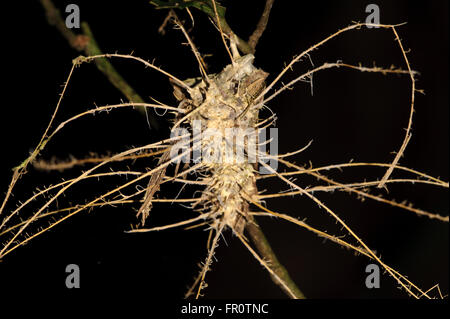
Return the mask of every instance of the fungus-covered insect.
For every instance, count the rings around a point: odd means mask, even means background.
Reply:
[[[281,72],[271,74],[260,66],[255,48],[259,38],[247,42],[238,37],[224,21],[224,8],[214,1],[192,1],[187,3],[203,2],[202,9],[213,22],[213,26],[201,25],[217,31],[215,42],[222,46],[228,60],[220,65],[207,65],[202,50],[197,48],[191,35],[197,28],[197,17],[188,6],[182,10],[188,21],[180,21],[175,12],[171,10],[167,18],[184,37],[197,62],[189,71],[185,79],[133,54],[104,54],[93,48],[93,38],[77,38],[77,43],[87,44],[86,55],[74,59],[72,68],[49,126],[31,155],[15,169],[0,210],[0,259],[7,262],[10,253],[37,237],[80,212],[129,205],[137,212],[132,229],[126,233],[146,233],[125,236],[141,242],[149,232],[174,228],[203,229],[207,232],[206,258],[200,266],[200,272],[188,288],[184,296],[197,298],[208,293],[206,276],[217,256],[216,249],[222,237],[228,236],[243,245],[289,298],[305,298],[296,284],[299,275],[287,265],[287,271],[278,260],[257,222],[262,217],[276,217],[368,258],[366,262],[379,265],[407,295],[419,298],[439,297],[438,290],[428,291],[413,283],[415,278],[406,277],[399,269],[389,266],[379,254],[322,198],[335,191],[343,191],[357,196],[446,223],[449,217],[413,207],[406,203],[396,202],[383,193],[384,188],[396,184],[421,184],[448,189],[448,182],[400,165],[400,160],[411,138],[417,74],[411,67],[406,49],[397,32],[399,25],[354,23],[325,38],[301,53],[294,56]],[[350,162],[310,167],[303,156],[301,166],[297,155],[306,152],[311,143],[301,143],[291,136],[295,148],[286,153],[278,152],[282,144],[275,128],[278,106],[273,104],[280,93],[296,88],[301,81],[312,85],[313,75],[327,69],[341,69],[393,76],[408,80],[409,88],[403,95],[409,118],[403,137],[398,139],[397,152],[384,163]],[[122,109],[144,107],[149,117],[153,110],[165,110],[170,121],[170,134],[149,143],[143,138],[142,146],[128,148],[112,155],[75,156],[69,160],[49,160],[52,144],[69,127],[96,114],[118,112]],[[160,73],[169,79],[177,105],[170,106],[158,96],[150,104],[126,97],[131,101],[92,108],[64,117],[60,114],[65,94],[71,95],[69,82],[76,72],[76,68],[95,63],[108,75],[109,60],[124,62],[134,61]],[[351,32],[368,32],[366,26],[377,27],[369,32],[390,33],[402,62],[401,67],[379,67],[339,60],[317,64],[313,55],[319,49]],[[294,198],[314,204],[310,208],[331,219],[337,224],[329,233],[305,211],[289,215],[271,205],[272,198]],[[17,196],[16,183],[35,169],[58,172],[55,180],[28,197]],[[359,167],[380,168],[376,176],[344,182],[328,175],[328,171]],[[261,35],[265,28],[272,1],[266,9],[255,33]],[[308,70],[300,75],[291,75],[302,60],[307,62]],[[183,274],[192,272],[192,266],[183,260],[182,264],[167,267],[183,268]],[[282,190],[267,189],[267,180],[275,180]],[[176,207],[186,206],[191,216],[178,215]],[[165,211],[153,210],[160,204],[170,208]],[[163,214],[168,215],[161,225],[158,218]],[[158,256],[152,263],[165,265]],[[192,233],[185,233],[176,239],[183,240]],[[222,276],[233,276],[221,268]],[[193,25],[193,30],[184,29],[187,24]],[[160,232],[151,236],[168,236]],[[21,199],[14,203],[13,194]],[[105,182],[92,185],[98,179]],[[301,207],[296,201],[291,207]],[[113,76],[109,76],[111,82],[116,83]],[[196,25],[190,19],[195,16]]]

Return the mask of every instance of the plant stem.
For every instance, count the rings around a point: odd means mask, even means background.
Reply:
[[[275,0],[266,0],[266,2],[264,10],[262,14],[255,30],[249,38],[248,43],[254,52],[256,48],[257,44],[262,35],[265,30],[268,23],[270,12],[272,8],[274,1]]]
[[[45,10],[47,18],[49,24],[55,26],[58,31],[65,37],[70,46],[80,52],[84,52],[87,56],[92,55],[99,55],[103,54],[99,47],[87,22],[83,22],[82,25],[83,35],[76,35],[71,29],[67,28],[59,10],[54,5],[51,0],[40,0],[41,4]],[[105,58],[101,59],[96,59],[95,63],[98,69],[105,75],[112,85],[118,89],[130,102],[143,103],[145,102],[134,89],[130,86],[109,61]],[[157,120],[149,113],[148,117],[151,127],[158,130],[159,126]],[[137,107],[138,110],[146,115],[144,107]]]
[[[221,6],[216,0],[216,10],[214,10],[214,5],[212,0],[199,0],[197,1],[193,0],[189,1],[179,0],[168,0],[164,1],[158,0],[154,0],[149,2],[154,5],[158,9],[183,9],[193,7],[205,13],[218,25],[220,21],[220,26],[224,34],[231,38],[232,35],[234,35],[237,42],[236,44],[240,51],[245,54],[254,53],[254,48],[251,47],[248,42],[237,36],[233,31],[227,22],[225,16],[226,8]]]
[[[277,276],[284,281],[289,288],[294,294],[297,299],[306,299],[305,295],[302,292],[297,286],[290,276],[286,269],[279,261],[271,246],[263,232],[255,219],[247,224],[246,228],[249,234],[252,241],[260,254],[264,259]],[[273,281],[284,290],[286,289],[271,275]]]

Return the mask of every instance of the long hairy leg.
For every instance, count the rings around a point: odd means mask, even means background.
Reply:
[[[384,187],[386,179],[388,180],[394,168],[399,162],[412,136],[411,132],[413,119],[416,88],[415,81],[415,73],[412,69],[402,42],[397,32],[396,27],[404,24],[392,25],[361,23],[356,23],[354,24],[339,30],[311,47],[292,59],[291,61],[265,89],[260,94],[256,100],[266,95],[273,87],[276,83],[280,81],[284,74],[291,69],[294,64],[302,60],[302,58],[309,56],[312,51],[317,49],[327,42],[343,33],[352,30],[359,29],[364,26],[379,27],[377,28],[390,29],[393,33],[396,41],[400,49],[408,71],[399,70],[395,73],[406,73],[409,75],[411,82],[411,90],[410,111],[407,128],[406,129],[405,136],[399,149],[394,158],[380,182],[378,186],[379,188]],[[280,90],[276,92],[259,104],[265,103],[290,86],[290,83],[286,86],[283,86]],[[294,83],[303,79],[305,79],[300,76]],[[367,72],[371,68],[365,68]],[[311,75],[315,72],[307,72]],[[322,66],[321,68],[326,68],[328,67]]]
[[[340,224],[344,227],[351,236],[356,239],[363,248],[368,251],[371,256],[402,286],[410,295],[418,299],[420,296],[413,292],[410,287],[401,281],[399,277],[391,270],[391,267],[387,266],[367,245],[338,215],[313,195],[309,193],[304,191],[301,187],[294,183],[289,180],[283,176],[279,175],[280,179],[292,187],[300,191],[309,198],[316,203],[322,208],[330,215]],[[277,174],[276,171],[262,161],[260,163],[270,171],[275,174]],[[423,295],[422,291],[419,292]]]
[[[13,245],[18,236],[33,222],[35,221],[38,216],[42,214],[45,209],[69,188],[100,167],[106,164],[108,162],[103,162],[88,170],[68,184],[61,188],[56,194],[37,210],[33,215],[14,235],[4,246],[2,250],[0,250],[0,258],[2,258],[13,250],[46,231],[70,217],[83,210],[111,195],[139,181],[164,168],[184,156],[192,150],[189,149],[175,157],[171,160],[128,182],[106,193],[84,205],[54,223],[22,241]],[[126,151],[119,155],[127,155],[141,149],[145,149],[145,146],[140,148]],[[8,249],[12,244],[12,248]]]
[[[324,238],[333,242],[343,247],[351,250],[358,254],[363,255],[373,260],[375,260],[371,253],[364,248],[360,246],[356,246],[336,236],[331,235],[308,224],[295,218],[285,214],[275,212],[265,207],[259,203],[250,199],[249,200],[250,202],[261,209],[267,213],[265,214],[258,214],[258,216],[274,216],[282,219],[299,226],[318,235],[319,237]],[[429,290],[424,292],[417,286],[406,277],[394,269],[385,264],[385,266],[389,269],[408,285],[415,289],[420,293],[419,297],[424,296],[427,298],[431,298],[428,294]]]

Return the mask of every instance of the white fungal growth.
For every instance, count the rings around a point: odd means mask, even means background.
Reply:
[[[318,65],[277,88],[286,73],[312,52],[342,33],[362,29],[370,24],[355,23],[339,30],[295,56],[267,87],[265,83],[268,74],[253,65],[254,57],[251,53],[241,57],[236,46],[236,38],[223,33],[219,22],[217,26],[232,62],[217,74],[208,74],[200,54],[180,21],[175,17],[175,22],[185,35],[197,60],[202,77],[183,81],[144,59],[124,54],[99,54],[75,59],[53,115],[38,145],[26,160],[16,167],[0,208],[0,260],[21,246],[78,213],[107,205],[135,205],[143,200],[138,213],[143,226],[152,208],[152,202],[192,203],[191,208],[200,213],[196,217],[171,224],[149,228],[132,229],[128,232],[158,231],[187,225],[191,228],[207,225],[209,229],[208,252],[199,274],[185,296],[191,296],[197,286],[195,297],[199,298],[206,287],[205,277],[215,259],[215,250],[225,229],[231,229],[235,236],[270,274],[273,281],[291,298],[305,298],[271,250],[253,216],[277,217],[368,258],[369,262],[376,262],[410,295],[416,298],[432,298],[431,289],[423,291],[405,276],[383,262],[379,256],[321,197],[320,193],[337,190],[356,195],[361,201],[366,198],[417,214],[448,223],[448,217],[418,209],[405,202],[397,202],[382,195],[369,193],[369,188],[390,183],[405,183],[428,184],[448,189],[448,182],[402,166],[398,162],[411,138],[412,116],[414,112],[415,75],[394,25],[376,25],[380,29],[391,30],[402,54],[407,69],[372,67],[346,63],[340,61]],[[281,155],[267,154],[258,148],[271,142],[258,134],[275,121],[275,114],[268,118],[260,119],[260,109],[271,100],[300,81],[310,80],[314,73],[333,68],[345,68],[363,72],[386,74],[408,75],[411,82],[410,116],[404,140],[399,151],[391,163],[354,162],[334,164],[321,167],[305,167],[283,159],[301,152],[309,146]],[[51,139],[65,127],[80,118],[125,107],[139,107],[159,109],[176,113],[172,133],[181,128],[182,133],[156,142],[105,156],[93,154],[83,159],[72,158],[68,161],[46,161],[38,157]],[[106,57],[138,62],[168,77],[174,88],[174,94],[179,102],[178,107],[169,106],[155,100],[155,104],[130,102],[92,108],[56,124],[55,118],[72,74],[77,66],[94,60],[102,62]],[[312,202],[341,226],[342,233],[333,234],[299,220],[299,216],[292,216],[263,205],[264,199],[290,197],[301,194],[304,200]],[[15,207],[9,205],[16,184],[31,165],[40,170],[63,170],[91,164],[74,178],[64,180],[40,190]],[[63,197],[76,186],[91,179],[103,179],[126,175],[128,179],[118,186],[106,182],[100,194],[87,194],[87,199],[75,204],[62,202]],[[359,167],[379,167],[386,171],[382,179],[355,181],[343,183],[326,176],[327,170]],[[123,170],[104,170],[116,162],[152,158],[160,155],[158,162],[143,172],[127,167]],[[286,192],[258,193],[256,182],[266,178],[275,178],[290,186]],[[164,192],[156,195],[163,183],[174,181],[184,184],[175,198],[167,198]],[[194,192],[193,198],[178,198],[184,187],[191,184],[203,187],[201,192]],[[319,183],[306,187],[301,186],[301,176],[313,177]],[[414,178],[392,178],[390,174],[394,171],[413,174]],[[266,164],[266,159],[275,160],[284,167],[279,171]],[[175,175],[166,174],[166,168],[175,164]],[[187,174],[195,172],[201,176],[196,180]],[[149,179],[148,188],[143,188],[140,183]],[[190,164],[180,168],[180,161]],[[230,52],[225,37],[229,40]]]
[[[210,213],[213,220],[212,227],[217,228],[221,220],[237,233],[242,234],[248,217],[247,213],[248,205],[244,198],[245,194],[256,198],[257,192],[255,185],[256,180],[254,170],[251,164],[237,165],[223,165],[217,164],[211,167],[211,183],[206,189],[204,193],[202,203],[209,208]]]
[[[244,197],[256,198],[257,193],[256,184],[255,168],[252,164],[251,157],[256,136],[254,127],[258,121],[259,108],[254,98],[263,90],[265,85],[264,81],[268,74],[252,65],[255,57],[251,54],[236,58],[234,63],[227,66],[218,75],[209,75],[189,90],[190,98],[182,98],[180,105],[191,111],[181,122],[185,120],[190,128],[198,128],[203,132],[199,140],[194,143],[194,149],[202,149],[201,168],[210,184],[206,187],[199,203],[208,213],[212,221],[211,226],[217,229],[221,221],[237,233],[242,234],[247,218],[248,205]],[[242,151],[242,158],[237,158],[237,151]],[[246,132],[253,132],[248,135],[244,136]],[[243,149],[248,149],[245,155]]]

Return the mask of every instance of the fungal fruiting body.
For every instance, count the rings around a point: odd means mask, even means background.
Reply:
[[[235,59],[232,64],[228,65],[219,73],[196,79],[197,83],[192,85],[188,97],[174,84],[174,94],[180,101],[179,107],[186,110],[187,115],[180,119],[176,119],[173,131],[178,127],[193,133],[192,146],[192,162],[199,166],[195,170],[201,174],[207,185],[199,199],[192,207],[198,207],[213,228],[218,229],[219,225],[227,226],[241,235],[248,220],[248,203],[246,198],[256,199],[257,191],[256,187],[258,131],[257,127],[259,112],[261,108],[259,95],[265,87],[265,80],[268,74],[253,66],[254,56],[250,54]],[[172,146],[171,155],[178,153],[177,147],[186,147],[186,143],[181,142]]]

